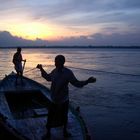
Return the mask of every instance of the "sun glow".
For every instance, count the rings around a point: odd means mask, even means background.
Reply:
[[[89,27],[85,28],[81,27],[71,28],[66,27],[68,26],[63,26],[59,24],[58,25],[48,22],[39,22],[28,20],[24,20],[21,22],[12,22],[9,26],[9,23],[7,29],[12,35],[24,38],[24,39],[35,40],[38,38],[43,40],[47,40],[51,41],[60,40],[64,38],[71,37],[75,37],[88,35],[91,33],[87,30],[89,30]]]
[[[45,38],[51,39],[53,36],[53,32],[51,31],[51,27],[49,25],[45,25],[41,23],[23,23],[25,24],[21,24],[14,26],[11,32],[12,34],[18,36],[22,37],[26,39],[35,40],[36,38],[47,39]]]

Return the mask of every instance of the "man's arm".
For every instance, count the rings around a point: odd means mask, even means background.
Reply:
[[[51,77],[43,68],[41,64],[39,64],[38,63],[37,68],[40,69],[42,77],[46,79],[47,81],[51,81]]]
[[[70,79],[70,83],[75,86],[80,88],[88,84],[88,83],[92,83],[96,82],[96,78],[92,77],[90,77],[86,80],[82,81],[80,81],[75,77],[73,73],[72,74]]]

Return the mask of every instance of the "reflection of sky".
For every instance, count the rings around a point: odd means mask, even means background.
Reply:
[[[1,78],[1,77],[5,75],[5,74],[9,74],[11,71],[11,67],[13,67],[12,60],[11,58],[13,54],[12,51],[7,51],[7,49],[0,49],[0,56],[1,58],[0,62],[1,60],[0,65],[0,80]]]
[[[22,36],[26,38],[34,38],[38,37],[43,38],[53,38],[71,36],[91,35],[97,33],[105,33],[107,34],[116,33],[139,32],[140,30],[139,28],[140,20],[138,17],[140,17],[140,0],[116,0],[118,1],[112,0],[57,0],[49,1],[41,0],[43,1],[37,0],[0,0],[2,4],[0,6],[0,18],[2,22],[0,24],[0,30],[7,30],[16,35]]]
[[[47,54],[42,52],[44,51],[40,52],[42,51],[38,51],[38,54],[36,51],[32,52],[33,51],[29,52],[28,50],[24,50],[26,51],[23,51],[23,56],[25,60],[26,58],[26,68],[27,70],[30,69],[34,68],[38,65],[36,64],[41,64],[47,68],[48,70],[47,65],[49,68],[51,64],[53,67],[54,63],[54,55],[52,54]]]
[[[120,50],[114,50],[110,49],[105,50],[87,49],[79,50],[81,49],[23,49],[22,51],[23,59],[27,59],[24,71],[25,72],[32,69],[35,69],[35,70],[31,72],[35,72],[32,76],[36,75],[36,74],[38,70],[36,69],[35,68],[38,64],[42,64],[47,71],[49,72],[55,67],[54,64],[54,59],[56,55],[61,54],[65,56],[66,57],[66,61],[65,66],[75,67],[71,69],[78,71],[77,72],[95,73],[99,71],[105,72],[126,73],[134,74],[139,75],[140,73],[139,71],[140,63],[139,61],[137,61],[140,56],[139,50],[127,50],[123,51],[122,49]],[[14,71],[14,66],[12,62],[12,59],[13,55],[16,51],[16,49],[0,49],[1,62],[0,63],[0,77],[2,77],[6,74],[8,74],[12,71]],[[31,70],[27,75],[30,76],[30,75]]]

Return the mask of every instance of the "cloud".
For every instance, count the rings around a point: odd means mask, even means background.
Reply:
[[[121,46],[134,46],[132,45],[140,46],[140,33],[126,33],[122,34],[118,33],[114,33],[109,35],[99,34],[101,33],[97,34],[91,35],[91,37],[93,40],[95,45],[106,45]]]
[[[26,22],[24,23],[31,22],[42,22],[42,23],[47,25],[47,23],[54,25],[60,26],[60,28],[72,28],[80,27],[85,28],[89,27],[88,28],[87,32],[90,32],[89,29],[94,30],[98,28],[98,32],[99,30],[102,32],[104,28],[109,28],[110,26],[113,28],[118,28],[120,33],[121,32],[128,30],[129,31],[134,29],[137,30],[139,29],[140,21],[140,8],[140,1],[138,0],[116,0],[118,1],[110,0],[56,0],[48,1],[42,0],[44,1],[36,0],[0,0],[1,3],[0,8],[0,14],[1,22],[0,27],[4,28],[4,30],[8,30],[8,28],[4,27],[3,22],[4,21],[7,23]],[[81,36],[82,34],[82,29],[81,31]]]
[[[49,41],[47,40],[36,39],[35,41],[29,40],[24,39],[20,37],[12,36],[9,32],[5,31],[1,32],[0,33],[0,47],[7,47],[24,46],[45,46],[43,45],[50,46],[86,46],[90,45],[97,46],[105,46],[109,45],[114,46],[140,46],[140,32],[138,33],[124,33],[126,34],[115,33],[106,35],[106,34],[97,33],[92,35],[87,36],[71,37],[62,37],[58,40]]]
[[[112,46],[140,46],[140,33],[127,33],[123,34],[115,33],[107,35],[105,34],[98,33],[88,36],[71,37],[65,38],[61,38],[61,40],[53,41],[54,42],[49,42],[49,45],[63,45],[67,46],[68,45],[73,46],[77,45],[78,46],[86,46],[90,45],[97,46],[109,46],[107,45]]]
[[[43,40],[39,40],[33,41],[24,39],[19,37],[13,36],[9,33],[4,35],[4,32],[0,32],[0,44],[2,46],[14,46],[18,44],[26,44],[24,45],[30,44],[34,45],[39,44],[54,45],[91,45],[89,44],[96,45],[136,45],[140,45],[139,39],[140,33],[140,26],[139,28],[140,22],[140,7],[140,0],[116,0],[118,1],[112,0],[49,0],[51,1],[45,0],[42,1],[38,0],[0,0],[1,3],[0,8],[0,15],[1,21],[0,26],[0,30],[6,30],[11,29],[17,22],[19,23],[36,22],[40,22],[47,26],[47,23],[52,23],[49,25],[56,25],[61,29],[65,29],[76,35],[76,31],[80,35],[77,37],[64,37],[59,40],[55,41],[49,41],[47,42]],[[7,22],[8,27],[4,26]],[[52,33],[55,34],[55,32]],[[86,33],[86,35],[83,34]]]
[[[126,18],[130,19],[128,15],[133,13],[134,17],[137,12],[137,16],[139,15],[140,11],[140,1],[138,0],[132,0],[134,1],[128,0],[120,0],[116,1],[112,0],[101,0],[103,1],[95,0],[57,0],[49,1],[29,0],[31,1],[25,0],[5,0],[7,1],[2,0],[2,5],[0,5],[0,9],[1,11],[5,9],[7,9],[5,10],[11,9],[10,11],[11,13],[13,9],[13,12],[18,11],[17,13],[23,13],[23,12],[31,18],[37,20],[41,20],[55,22],[58,24],[66,25],[65,24],[69,25],[74,24],[78,24],[80,25],[84,23],[93,24],[93,22],[97,23],[106,21],[107,22],[113,21],[120,20],[124,23]]]
[[[0,32],[0,47],[8,47],[23,46],[42,46],[47,44],[47,41],[44,40],[44,41],[40,39],[36,39],[35,41],[24,39],[20,37],[12,36],[9,32],[5,31],[1,31],[3,32]]]

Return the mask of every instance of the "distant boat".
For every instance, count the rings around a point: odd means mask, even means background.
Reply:
[[[15,86],[15,82],[16,74],[13,72],[5,77],[1,82],[0,85],[0,139],[6,139],[8,138],[16,140],[41,140],[41,137],[45,134],[46,130],[46,127],[45,127],[47,120],[48,107],[51,102],[50,94],[50,90],[48,88],[41,84],[37,82],[26,77],[23,77],[24,85],[19,85]],[[80,114],[77,112],[71,106],[69,109],[68,126],[68,128],[72,134],[72,137],[68,139],[70,140],[86,140],[90,138],[84,122]],[[65,139],[63,137],[61,128],[57,127],[56,128],[52,128],[52,135],[51,139],[54,140],[61,140]],[[57,124],[58,123],[56,119],[56,126]]]

